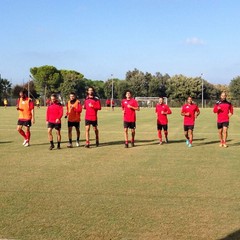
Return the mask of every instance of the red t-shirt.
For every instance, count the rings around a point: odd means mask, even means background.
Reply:
[[[52,123],[56,124],[56,119],[59,119],[59,122],[57,123],[61,123],[61,119],[63,115],[63,106],[59,103],[52,103],[48,106],[46,116],[46,121]]]
[[[217,113],[217,121],[218,123],[229,122],[229,118],[228,114],[230,113],[233,114],[233,107],[231,103],[225,100],[226,101],[220,101],[222,100],[218,101],[214,106],[213,111],[215,113]],[[220,109],[217,108],[220,107]]]
[[[200,112],[200,111],[197,105],[192,103],[193,104],[187,104],[183,105],[182,110],[181,112],[184,113],[189,113],[189,116],[184,116],[184,125],[194,125],[195,121],[195,114],[199,112]]]
[[[157,103],[156,106],[155,111],[157,114],[157,123],[162,125],[166,125],[168,122],[168,120],[167,115],[172,113],[168,105],[164,104]]]
[[[131,107],[136,107],[137,109],[138,105],[138,102],[133,98],[132,98],[128,100],[127,99],[123,99],[121,103],[122,109],[124,112],[123,120],[126,122],[136,122],[136,114],[134,109],[128,107],[128,105],[133,106]]]
[[[85,111],[86,109],[85,114],[85,120],[93,121],[97,121],[97,114],[98,110],[101,110],[101,104],[99,98],[95,96],[91,97],[88,97],[85,99],[84,106]]]

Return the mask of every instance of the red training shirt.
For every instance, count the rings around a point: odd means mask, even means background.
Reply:
[[[57,123],[61,123],[61,119],[63,115],[63,106],[58,102],[54,103],[50,103],[50,104],[47,109],[46,116],[46,121],[52,123],[56,124],[56,119],[59,119],[59,122]]]
[[[172,112],[168,105],[167,105],[163,103],[164,104],[157,103],[155,109],[156,114],[157,112],[157,123],[162,125],[166,125],[168,122],[168,120],[167,115],[172,113]]]
[[[136,107],[137,109],[138,105],[138,102],[133,98],[132,98],[128,100],[127,99],[123,99],[121,103],[122,109],[124,112],[123,120],[126,122],[136,122],[136,114],[134,109],[128,107],[128,105],[133,106],[131,107]]]
[[[88,96],[85,100],[84,105],[85,106],[83,106],[86,111],[85,112],[85,120],[93,121],[97,121],[97,114],[98,110],[101,110],[101,104],[99,98],[95,96],[91,97]]]
[[[184,116],[184,125],[190,126],[188,125],[194,125],[195,121],[195,114],[199,112],[200,112],[200,111],[197,105],[193,103],[191,104],[187,104],[189,103],[185,104],[184,104],[182,108],[181,113],[189,113],[189,116]]]
[[[217,121],[218,123],[229,122],[229,113],[233,114],[233,107],[231,103],[226,100],[222,101],[221,100],[219,101],[214,105],[213,112],[216,113],[217,113]]]

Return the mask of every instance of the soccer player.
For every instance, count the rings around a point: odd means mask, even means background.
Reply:
[[[214,105],[213,112],[216,113],[217,113],[217,125],[220,141],[220,147],[228,147],[226,143],[228,134],[229,120],[229,119],[233,114],[233,107],[231,103],[226,100],[227,96],[225,92],[222,92],[220,98],[220,100]]]
[[[50,142],[50,145],[49,150],[51,150],[55,147],[53,142],[53,138],[52,131],[55,127],[57,135],[57,149],[60,149],[61,137],[61,119],[63,115],[63,106],[59,102],[56,94],[52,94],[51,97],[51,101],[49,105],[48,106],[46,114],[46,120],[48,131],[48,138]]]
[[[17,101],[17,109],[19,113],[19,116],[17,126],[17,131],[22,135],[24,139],[23,146],[27,147],[30,146],[30,135],[31,137],[30,128],[33,123],[34,125],[35,120],[34,115],[34,104],[32,100],[32,99],[29,98],[28,99],[26,90],[21,90],[23,91],[20,91],[18,100]],[[24,132],[23,127],[23,125],[26,129],[26,132]]]
[[[194,128],[195,120],[198,116],[200,113],[200,111],[197,105],[193,103],[192,98],[190,95],[187,99],[187,103],[182,106],[181,115],[184,116],[184,134],[186,138],[186,143],[188,147],[192,147],[193,137],[193,132]]]
[[[95,133],[96,141],[96,145],[98,148],[99,144],[99,134],[97,117],[97,113],[100,109],[101,111],[101,104],[99,99],[96,95],[95,91],[93,87],[89,87],[87,91],[87,96],[84,103],[85,115],[85,128],[86,142],[85,147],[88,148],[90,147],[90,126],[92,125]]]
[[[72,128],[75,127],[76,131],[77,138],[76,141],[76,146],[79,147],[80,145],[80,141],[79,143],[80,137],[80,115],[82,111],[82,107],[80,101],[76,98],[76,94],[73,92],[71,92],[69,96],[70,100],[68,101],[66,106],[67,110],[65,118],[68,118],[68,133],[69,143],[67,147],[70,148],[72,148],[73,147],[72,142]]]
[[[106,105],[108,111],[110,109],[111,103],[110,99],[108,99],[106,101]]]
[[[125,148],[128,148],[129,145],[127,144],[129,143],[128,138],[128,130],[130,127],[132,136],[131,141],[131,146],[134,147],[135,137],[136,119],[136,111],[138,111],[140,110],[138,104],[138,102],[133,98],[132,97],[132,93],[129,89],[125,92],[125,96],[126,98],[122,100],[121,105],[123,113],[124,127],[125,144]]]
[[[4,102],[4,104],[5,110],[8,104],[8,100],[5,98],[3,102]]]
[[[162,141],[162,129],[164,130],[165,142],[168,143],[168,120],[167,115],[172,113],[172,112],[168,105],[165,104],[164,101],[163,97],[159,97],[159,103],[156,104],[155,110],[157,117],[157,127],[159,142],[160,146],[163,142]]]

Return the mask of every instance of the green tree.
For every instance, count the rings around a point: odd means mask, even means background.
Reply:
[[[30,69],[30,71],[33,77],[37,92],[41,95],[45,94],[48,95],[53,92],[57,93],[59,90],[60,85],[63,81],[61,73],[56,67],[52,66],[45,65],[45,66],[38,67],[34,67]]]
[[[11,96],[12,86],[11,82],[9,80],[5,79],[0,79],[0,96],[1,100],[5,98],[9,98]]]
[[[108,99],[112,98],[112,82],[113,84],[113,97],[114,99],[118,98],[117,86],[119,81],[121,80],[117,79],[108,79],[104,84],[104,93],[107,99],[108,97]]]
[[[84,98],[85,96],[85,92],[86,84],[83,78],[84,76],[84,75],[76,71],[72,70],[60,70],[60,71],[63,81],[60,86],[59,89],[61,93],[62,96],[66,99],[67,99],[70,92],[75,92],[79,99],[80,98]]]
[[[232,98],[238,99],[240,94],[240,76],[239,76],[235,77],[235,78],[231,80],[229,87],[229,88]]]

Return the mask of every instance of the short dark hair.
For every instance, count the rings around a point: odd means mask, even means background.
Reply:
[[[53,94],[52,92],[51,97],[53,97],[57,98],[57,96],[54,92]]]
[[[74,92],[70,92],[69,96],[70,95],[75,95],[76,97],[76,93]]]

